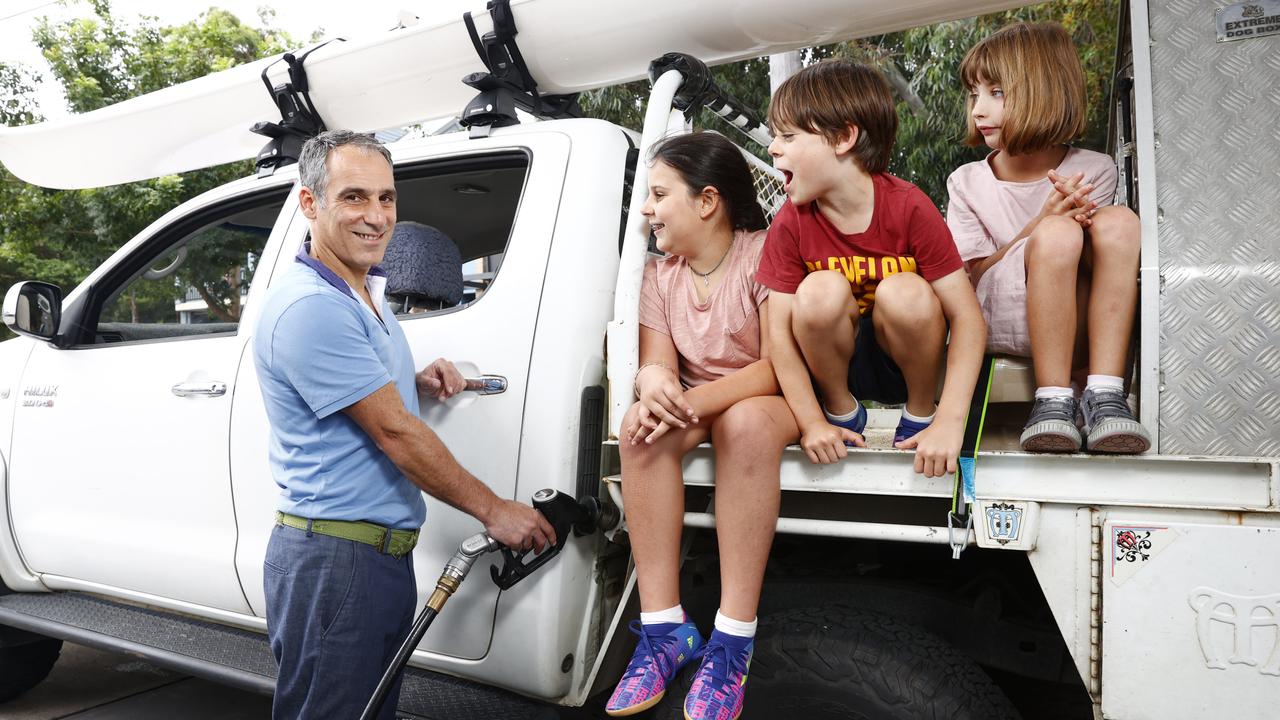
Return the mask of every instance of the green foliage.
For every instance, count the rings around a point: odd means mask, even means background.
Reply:
[[[286,34],[268,27],[256,28],[246,25],[228,11],[212,8],[192,22],[175,26],[159,27],[153,18],[142,18],[133,26],[112,15],[109,0],[92,0],[93,17],[53,23],[42,17],[33,34],[64,94],[70,111],[82,113],[289,49],[294,44]],[[252,172],[252,162],[245,161],[153,180],[82,191],[52,191],[27,185],[0,168],[0,289],[22,279],[43,279],[69,290],[104,259],[165,212],[196,195]],[[0,119],[10,126],[39,121],[39,111],[31,100],[33,87],[42,80],[25,69],[0,65]],[[216,276],[183,278],[198,286],[225,293],[228,283]],[[171,314],[173,288],[164,288]],[[271,14],[261,16],[265,26]],[[212,265],[191,263],[192,268]],[[238,313],[238,296],[232,301]]]
[[[1085,70],[1088,110],[1088,129],[1078,146],[1105,150],[1109,111],[1107,103],[1113,69],[1119,7],[1118,0],[1061,0],[978,17],[921,27],[852,42],[803,50],[805,64],[829,57],[841,57],[879,67],[895,86],[899,100],[900,126],[890,172],[919,185],[941,209],[946,203],[945,178],[958,166],[985,156],[986,149],[963,146],[965,89],[958,80],[959,63],[970,47],[999,28],[1016,21],[1059,22],[1073,36]],[[638,82],[598,90],[586,95],[581,105],[588,116],[600,117],[639,131],[649,84]],[[716,67],[713,71],[719,86],[764,116],[768,107],[769,81],[767,58]],[[695,126],[733,132],[704,110],[695,120]]]

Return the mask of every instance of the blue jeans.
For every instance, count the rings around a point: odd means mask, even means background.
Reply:
[[[270,646],[279,668],[272,713],[275,720],[354,720],[359,717],[412,623],[416,592],[411,554],[397,559],[368,545],[278,525],[272,531],[264,561],[264,585]],[[400,679],[396,681],[378,719],[393,720],[400,692]]]

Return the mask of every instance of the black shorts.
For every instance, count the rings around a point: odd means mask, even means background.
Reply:
[[[847,380],[850,391],[859,401],[870,400],[885,404],[904,404],[907,399],[907,387],[901,371],[890,355],[878,343],[871,313],[860,317],[859,328],[855,343],[854,354],[849,367]]]

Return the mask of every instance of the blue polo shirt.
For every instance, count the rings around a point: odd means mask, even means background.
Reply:
[[[404,334],[384,298],[385,274],[377,266],[369,272],[369,293],[380,306],[381,319],[333,272],[309,255],[309,243],[300,250],[295,262],[276,280],[268,294],[254,342],[254,359],[271,429],[269,459],[274,480],[280,488],[279,511],[310,519],[365,521],[400,529],[417,529],[424,523],[426,509],[421,493],[343,410],[392,381],[411,415],[419,415],[414,362]]]

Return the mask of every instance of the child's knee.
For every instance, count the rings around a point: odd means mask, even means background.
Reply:
[[[847,278],[841,273],[834,271],[819,271],[810,274],[804,278],[796,290],[792,312],[794,321],[808,327],[823,326],[848,317],[852,298],[852,292]]]
[[[891,275],[880,282],[876,287],[874,316],[876,320],[895,324],[908,323],[915,324],[942,317],[941,305],[931,285],[919,275],[914,273],[905,272]]]
[[[1050,216],[1039,222],[1027,241],[1026,255],[1032,263],[1049,264],[1074,265],[1078,263],[1082,253],[1084,236],[1082,227],[1073,219],[1061,216]]]
[[[1089,232],[1091,248],[1095,255],[1101,253],[1113,256],[1132,257],[1136,258],[1140,253],[1140,244],[1141,230],[1139,217],[1125,206],[1110,206],[1100,209],[1094,214]]]
[[[713,446],[722,451],[755,454],[781,449],[786,444],[785,429],[774,414],[775,408],[770,405],[775,398],[761,396],[741,401],[730,407],[716,419],[713,429]]]

